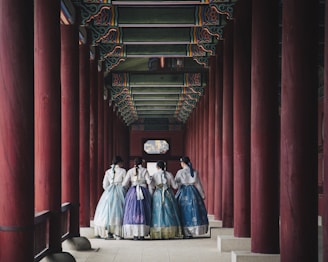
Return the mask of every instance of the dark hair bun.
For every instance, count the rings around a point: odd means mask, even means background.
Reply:
[[[165,170],[165,162],[161,160],[156,163],[156,164],[160,169]]]
[[[119,163],[123,162],[123,159],[119,156],[115,156],[115,158],[113,160],[113,164],[116,165]]]
[[[136,157],[138,158],[135,158],[134,162],[136,166],[143,164],[142,163],[142,158],[140,157]]]
[[[188,165],[190,162],[190,160],[188,156],[185,156],[181,157],[180,161],[186,163]]]

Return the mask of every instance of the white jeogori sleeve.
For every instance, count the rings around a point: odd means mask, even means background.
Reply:
[[[110,186],[109,175],[109,171],[108,169],[105,173],[103,180],[103,189],[105,190]]]

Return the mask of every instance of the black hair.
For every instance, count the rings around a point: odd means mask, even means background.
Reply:
[[[188,156],[184,156],[180,158],[180,162],[183,162],[188,165],[188,168],[189,166],[191,176],[194,177],[194,171],[192,165],[192,164],[189,157]]]
[[[143,159],[140,157],[138,157],[134,159],[135,166],[136,172],[135,176],[136,175],[137,177],[138,173],[138,166],[142,164]]]
[[[121,163],[123,162],[123,159],[119,156],[115,156],[112,162],[114,165],[118,165],[116,164]]]
[[[180,158],[180,162],[184,162],[185,164],[189,165],[190,161],[190,158],[188,156],[184,156]]]
[[[161,160],[156,163],[157,167],[158,167],[163,170],[165,170],[166,166],[164,161]]]
[[[136,166],[143,164],[142,163],[142,158],[140,157],[136,157],[134,160],[135,167]]]

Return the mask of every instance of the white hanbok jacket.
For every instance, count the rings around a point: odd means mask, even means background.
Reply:
[[[176,173],[175,181],[177,182],[179,189],[181,186],[182,185],[193,185],[196,187],[200,194],[203,199],[205,198],[205,195],[203,187],[199,178],[198,174],[196,170],[194,170],[194,175],[193,177],[191,176],[189,167],[185,167],[185,168],[178,170],[177,175]]]

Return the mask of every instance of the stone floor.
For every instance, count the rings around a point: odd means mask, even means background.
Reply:
[[[71,251],[67,250],[70,254],[74,256],[77,262],[127,262],[131,261],[136,262],[187,262],[205,261],[203,262],[220,261],[225,262],[231,261],[231,257],[230,253],[219,253],[216,246],[216,240],[209,238],[197,238],[199,239],[177,240],[145,240],[141,241],[125,240],[113,240],[89,239],[93,249],[89,251]]]
[[[85,251],[77,251],[69,248],[69,245],[65,245],[65,241],[63,244],[63,251],[68,252],[75,258],[76,262],[148,262],[197,262],[195,261],[208,262],[214,261],[217,262],[231,262],[231,252],[225,252],[219,253],[217,245],[217,232],[216,222],[212,222],[212,228],[208,234],[202,237],[196,237],[192,239],[160,240],[154,240],[146,239],[142,241],[136,241],[127,239],[121,240],[107,240],[94,238],[92,228],[81,228],[81,235],[87,238],[91,244],[91,250]],[[322,262],[322,231],[320,226],[319,229],[319,262]]]

